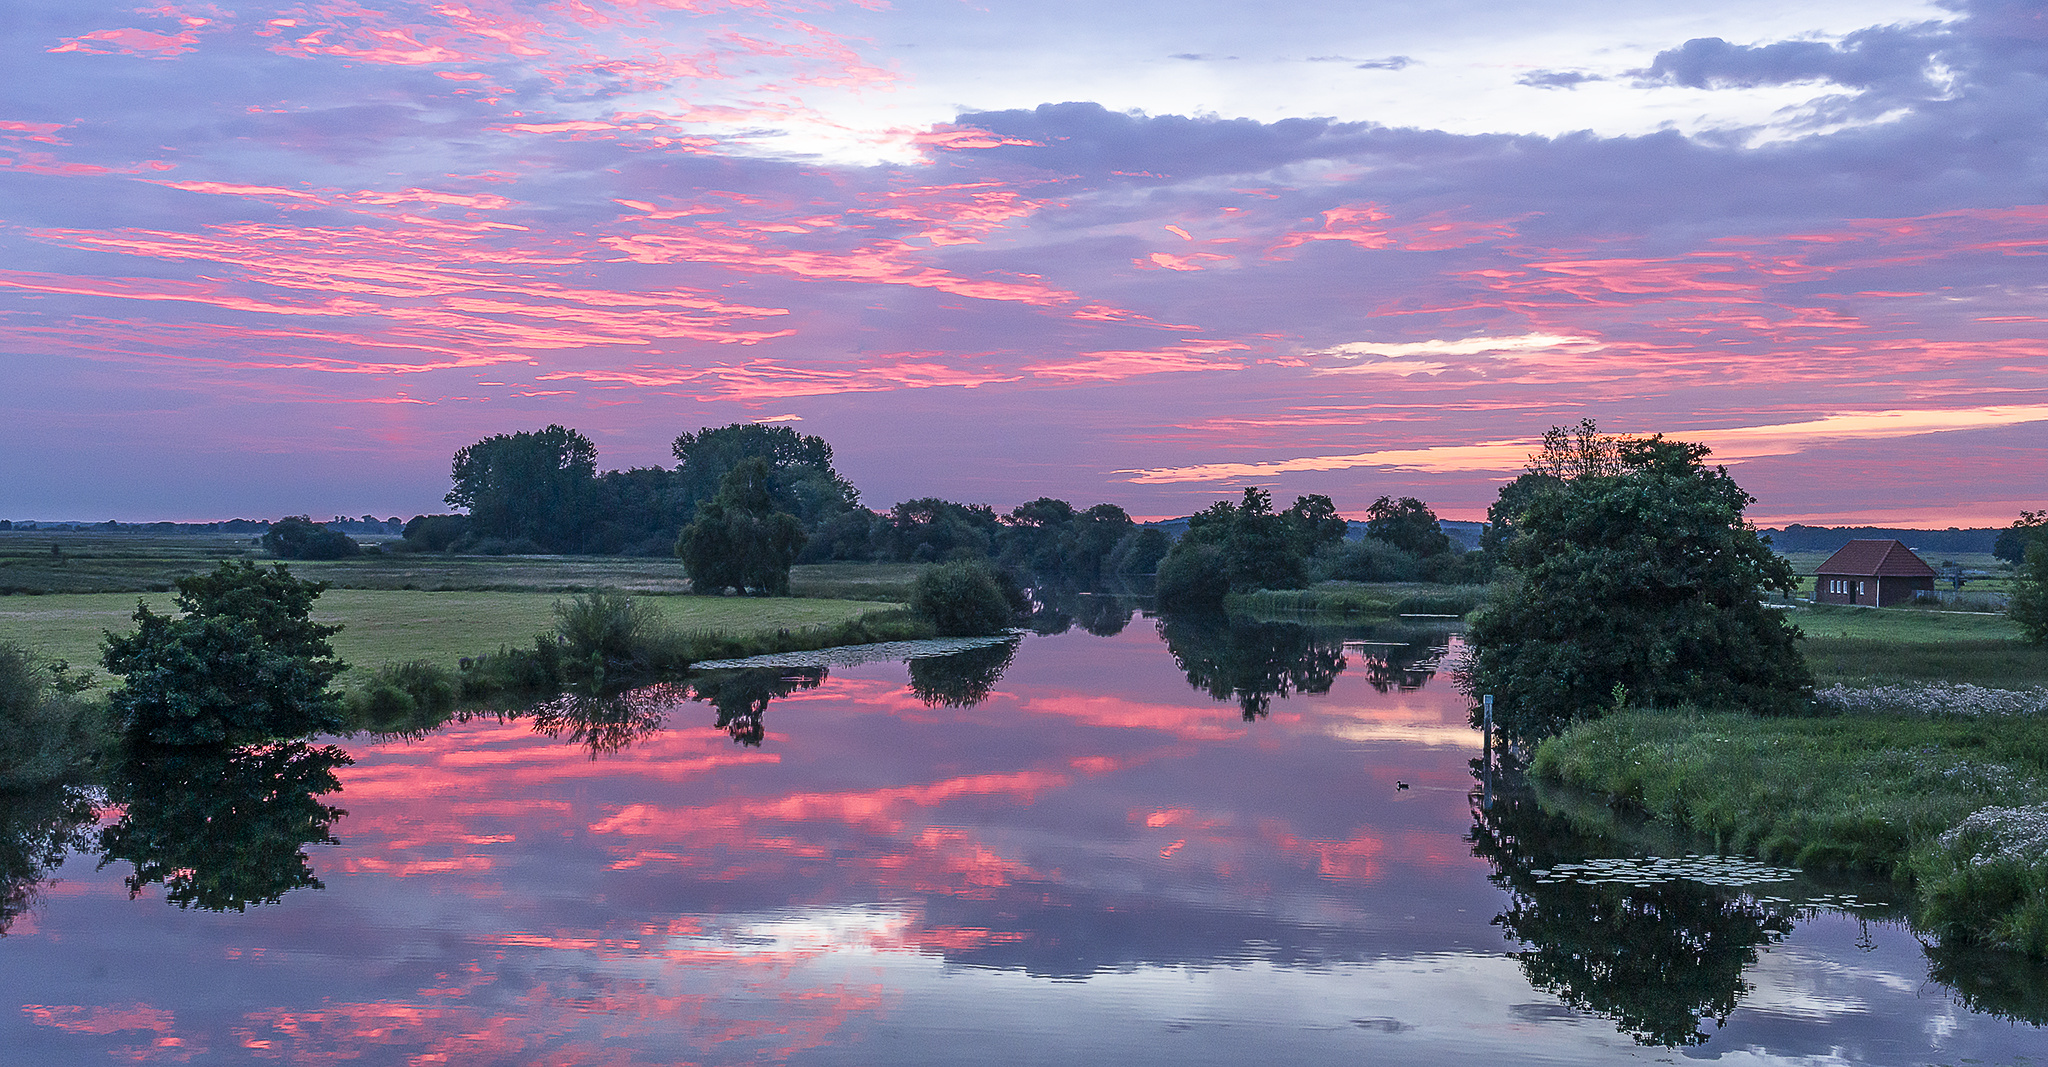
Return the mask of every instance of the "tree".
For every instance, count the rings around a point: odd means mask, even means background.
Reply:
[[[1994,544],[1993,553],[1997,558],[2017,565],[2025,562],[2027,546],[2038,541],[2048,541],[2048,510],[2038,511],[2022,511],[2018,519],[2008,527],[2001,530]]]
[[[2026,640],[2035,644],[2048,643],[2048,540],[2037,540],[2028,544],[2023,564],[2014,585],[2007,609],[2008,615],[2019,625]]]
[[[585,435],[557,424],[539,431],[495,435],[461,449],[454,458],[451,473],[454,485],[444,499],[450,506],[468,509],[474,536],[508,540],[527,539],[550,551],[567,552],[580,547],[582,528],[588,525],[596,480],[596,447]]]
[[[765,458],[746,459],[725,474],[717,496],[699,507],[696,519],[683,532],[675,547],[697,592],[721,593],[729,587],[743,594],[787,595],[789,570],[806,542],[802,525],[796,517],[777,508],[768,485],[773,474]]]
[[[1705,468],[1706,447],[1659,437],[1615,441],[1617,473],[1590,473],[1562,479],[1532,495],[1512,520],[1519,533],[1502,550],[1511,577],[1470,624],[1475,653],[1470,679],[1476,691],[1498,697],[1496,723],[1512,738],[1535,739],[1621,703],[1735,705],[1758,710],[1793,710],[1809,702],[1812,680],[1796,645],[1798,630],[1760,602],[1767,589],[1790,593],[1798,587],[1792,569],[1742,517],[1750,498],[1721,467]]]
[[[297,580],[280,564],[266,571],[244,562],[223,562],[213,573],[178,580],[176,600],[183,616],[159,616],[140,602],[133,617],[138,630],[126,636],[107,635],[102,663],[126,682],[109,697],[110,712],[132,738],[159,744],[178,745],[233,743],[300,736],[341,729],[340,700],[328,685],[346,666],[335,659],[328,639],[341,627],[311,622],[309,609],[328,583]]]
[[[260,540],[266,550],[282,559],[330,560],[355,556],[361,553],[360,545],[341,531],[329,529],[325,524],[312,522],[308,516],[290,516],[273,523]]]
[[[1405,551],[1420,559],[1442,554],[1451,550],[1451,539],[1443,531],[1437,516],[1424,502],[1412,497],[1404,497],[1397,501],[1382,495],[1368,509],[1367,537],[1381,540]]]
[[[1309,556],[1325,546],[1343,542],[1348,535],[1349,523],[1337,511],[1331,499],[1323,494],[1310,494],[1299,497],[1281,516],[1293,532],[1303,556]]]
[[[956,559],[987,558],[999,534],[999,521],[992,508],[985,505],[964,504],[928,497],[898,503],[876,523],[872,534],[876,556],[899,561],[928,562]]]
[[[737,423],[719,428],[704,428],[696,433],[684,433],[676,438],[671,449],[679,464],[675,473],[685,519],[694,519],[694,510],[715,497],[728,473],[749,459],[764,461],[770,473],[766,485],[778,509],[797,516],[807,534],[814,532],[833,517],[859,506],[859,492],[833,468],[833,449],[821,436],[799,434],[787,426]]]

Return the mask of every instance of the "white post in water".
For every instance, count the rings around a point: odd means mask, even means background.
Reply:
[[[1490,811],[1493,801],[1493,794],[1491,782],[1493,739],[1493,714],[1494,696],[1486,693],[1483,697],[1483,757],[1482,761],[1483,783],[1482,810]]]

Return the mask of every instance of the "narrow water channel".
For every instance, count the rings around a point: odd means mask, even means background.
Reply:
[[[116,789],[62,865],[30,877],[37,844],[62,843],[64,797],[15,805],[0,957],[0,1063],[701,1064],[1406,1064],[1674,1062],[1679,1057],[1748,1063],[2011,1064],[2048,1060],[2040,970],[1930,952],[1904,923],[1888,886],[1816,880],[1631,834],[1586,838],[1522,785],[1483,779],[1465,700],[1435,669],[1450,635],[1405,627],[1335,631],[1172,622],[1110,614],[1064,633],[910,662],[739,669],[603,700],[564,698],[510,716],[476,715],[415,736],[346,741],[347,763],[313,746],[165,767]]]

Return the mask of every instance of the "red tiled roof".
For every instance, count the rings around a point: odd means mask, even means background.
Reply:
[[[1844,575],[1864,577],[1935,577],[1938,573],[1898,540],[1853,539],[1816,569],[1817,575]]]

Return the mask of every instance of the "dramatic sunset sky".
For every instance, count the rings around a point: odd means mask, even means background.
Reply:
[[[1379,494],[1422,496],[1447,517],[1476,518],[1547,426],[1594,416],[1604,429],[1704,440],[1758,499],[1757,520],[1999,526],[2048,499],[2048,4],[1994,0],[1356,0],[1275,4],[1241,0],[308,0],[298,3],[5,0],[0,47],[0,518],[149,520],[441,511],[451,453],[486,434],[568,424],[597,441],[602,468],[666,464],[677,432],[748,419],[825,436],[871,507],[929,494],[1008,507],[1041,494],[1181,515],[1248,484],[1329,495],[1354,515]]]

